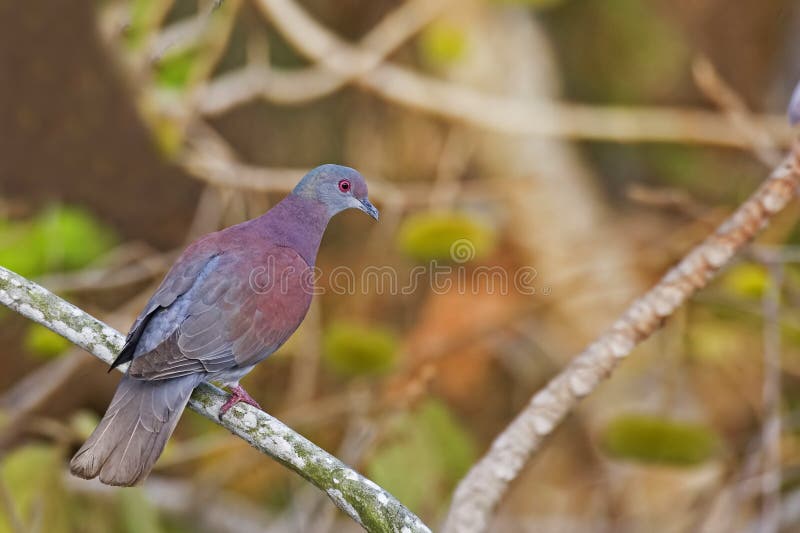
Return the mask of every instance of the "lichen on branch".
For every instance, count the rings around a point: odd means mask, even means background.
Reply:
[[[530,458],[581,399],[594,391],[598,385],[610,376],[620,361],[627,357],[637,345],[652,335],[685,301],[702,288],[794,198],[800,182],[800,143],[751,197],[746,201],[705,240],[694,248],[653,287],[630,305],[626,311],[598,338],[573,359],[569,365],[533,396],[529,403],[497,437],[484,457],[474,465],[456,489],[444,528],[445,533],[477,533],[487,530],[494,509]]]
[[[218,418],[219,409],[227,399],[227,394],[210,384],[202,384],[194,392],[189,403],[190,408],[212,421],[221,425],[259,450],[300,475],[328,495],[335,505],[370,532],[412,533],[430,533],[428,527],[388,492],[270,415],[247,404],[238,403],[221,422]],[[109,364],[124,344],[124,335],[35,283],[0,266],[0,303],[59,334]],[[128,365],[122,365],[118,370],[125,371]]]

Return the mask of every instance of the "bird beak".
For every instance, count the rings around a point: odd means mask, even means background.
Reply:
[[[365,198],[360,200],[360,209],[377,221],[379,218],[379,212],[375,206],[371,204],[367,198]]]

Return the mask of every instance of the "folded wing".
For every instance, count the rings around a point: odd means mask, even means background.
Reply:
[[[274,247],[255,256],[224,253],[210,260],[211,270],[204,268],[191,288],[167,306],[155,311],[139,338],[150,342],[152,328],[160,337],[160,342],[143,352],[137,349],[128,373],[131,377],[147,380],[170,379],[196,373],[212,374],[251,366],[275,351],[300,324],[310,304],[311,294],[303,277],[309,274],[305,261],[293,250],[283,247]]]

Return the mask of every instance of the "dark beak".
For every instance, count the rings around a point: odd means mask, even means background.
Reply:
[[[377,221],[379,218],[379,212],[375,206],[371,204],[367,198],[366,198],[360,200],[361,205],[360,209]]]

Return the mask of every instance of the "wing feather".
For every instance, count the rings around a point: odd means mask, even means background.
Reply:
[[[126,338],[125,344],[120,353],[110,366],[109,371],[122,364],[131,361],[135,356],[143,334],[159,311],[168,308],[191,289],[196,282],[201,272],[209,266],[221,252],[214,246],[203,246],[204,241],[199,241],[187,249],[176,262],[167,274],[159,287],[150,299],[143,310],[134,322]],[[161,344],[172,331],[164,331],[165,335],[156,341],[156,345]]]
[[[160,344],[148,352],[136,355],[128,371],[133,378],[149,380],[168,379],[195,373],[214,373],[253,365],[280,347],[301,322],[310,304],[311,296],[304,291],[300,278],[308,268],[302,257],[293,250],[283,247],[275,247],[256,256],[221,256],[213,271],[193,285],[184,297],[191,301],[186,304],[185,318]],[[286,272],[286,280],[266,291],[251,287],[247,274],[254,266],[271,263],[280,271]]]

